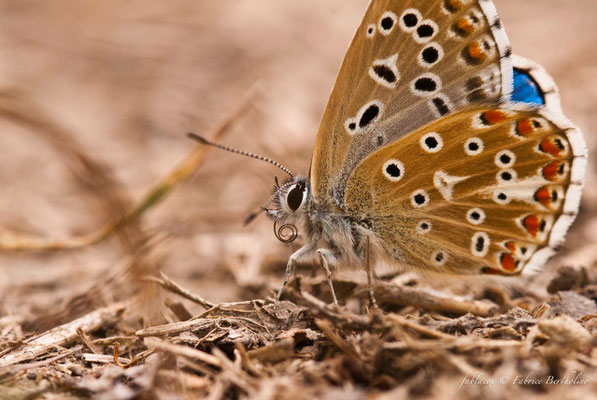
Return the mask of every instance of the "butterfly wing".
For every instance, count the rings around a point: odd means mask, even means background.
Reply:
[[[317,137],[311,165],[310,180],[315,200],[321,204],[341,206],[347,178],[356,165],[369,154],[433,120],[469,105],[494,104],[509,99],[512,86],[512,59],[510,46],[492,2],[488,0],[372,0],[345,57],[323,117]]]
[[[586,148],[581,133],[565,118],[546,109],[517,105],[499,109],[468,109],[435,121],[370,155],[360,163],[349,178],[345,200],[347,212],[362,221],[366,221],[378,235],[390,256],[407,265],[439,271],[462,273],[514,274],[538,269],[553,252],[553,248],[561,243],[578,210],[586,163]]]

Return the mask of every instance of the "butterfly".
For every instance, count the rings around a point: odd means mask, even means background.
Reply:
[[[557,88],[547,73],[535,63],[514,55],[493,3],[488,0],[372,0],[346,54],[327,105],[316,138],[308,176],[296,175],[270,159],[291,176],[284,184],[276,183],[265,214],[274,221],[278,237],[290,241],[300,232],[305,244],[290,256],[278,301],[296,263],[316,257],[324,268],[336,303],[331,276],[332,269],[342,267],[366,268],[370,277],[372,265],[379,262],[422,271],[471,275],[517,275],[538,270],[561,244],[578,211],[588,155],[582,133],[562,115]],[[235,152],[265,159],[233,148]],[[204,144],[214,144],[196,135]],[[290,237],[284,235],[285,229],[291,229]]]

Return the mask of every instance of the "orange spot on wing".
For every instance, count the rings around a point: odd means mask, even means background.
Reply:
[[[482,120],[488,124],[489,125],[494,125],[504,121],[507,119],[507,115],[503,112],[499,110],[491,110],[482,114]]]
[[[528,216],[523,219],[523,226],[524,226],[528,233],[534,237],[536,237],[539,231],[540,225],[540,221],[538,216],[533,214]]]
[[[514,241],[510,241],[505,244],[505,247],[512,252],[515,252],[516,250],[516,243]]]
[[[487,54],[482,50],[481,45],[479,42],[475,41],[468,46],[468,53],[470,57],[476,60],[485,61],[487,58]]]
[[[561,163],[555,161],[544,167],[542,171],[544,178],[551,181],[555,181],[556,180]]]
[[[534,129],[532,121],[529,119],[522,119],[517,122],[516,132],[520,135],[525,137],[533,133]]]
[[[546,138],[541,141],[540,146],[541,151],[542,151],[551,155],[554,157],[557,157],[561,155],[564,150],[563,145],[559,144],[558,144],[557,140],[555,140],[551,138]]]
[[[461,19],[457,21],[457,26],[459,30],[467,34],[471,34],[474,30],[474,27],[467,18],[461,18]]]
[[[454,12],[460,10],[462,7],[462,3],[459,1],[461,0],[447,0],[447,6],[450,11]]]
[[[502,267],[505,270],[509,272],[513,272],[516,268],[516,261],[513,255],[509,253],[503,253],[500,257],[500,263]]]
[[[551,201],[551,193],[548,188],[548,187],[545,186],[536,191],[534,198],[544,206],[547,207],[550,205]]]

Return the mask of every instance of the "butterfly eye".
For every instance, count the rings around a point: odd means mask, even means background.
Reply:
[[[293,211],[296,211],[301,205],[303,201],[304,197],[304,186],[300,184],[296,184],[288,193],[286,199],[288,207]]]

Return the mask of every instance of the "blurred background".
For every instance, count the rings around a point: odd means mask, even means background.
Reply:
[[[220,141],[278,159],[294,171],[307,172],[318,124],[344,54],[366,7],[368,0],[312,0],[126,1],[62,1],[23,0],[0,2],[0,236],[7,231],[58,239],[93,233],[131,208],[196,147],[185,135],[188,130],[207,135],[238,106],[240,100],[257,84],[258,92],[249,109]],[[264,163],[211,150],[206,161],[193,178],[175,189],[166,200],[147,211],[133,230],[77,250],[46,252],[0,252],[0,315],[37,314],[94,285],[130,263],[142,242],[148,250],[140,268],[158,268],[214,302],[247,298],[252,290],[280,284],[283,266],[292,249],[274,239],[271,222],[262,217],[246,228],[242,220],[269,196],[274,175],[281,172]],[[565,114],[583,130],[591,152],[596,147],[597,71],[597,8],[594,0],[495,0],[515,52],[543,64],[559,85]],[[581,213],[558,259],[552,261],[545,274],[565,262],[593,265],[596,253],[591,246],[597,242],[597,222],[595,164],[591,158]]]

